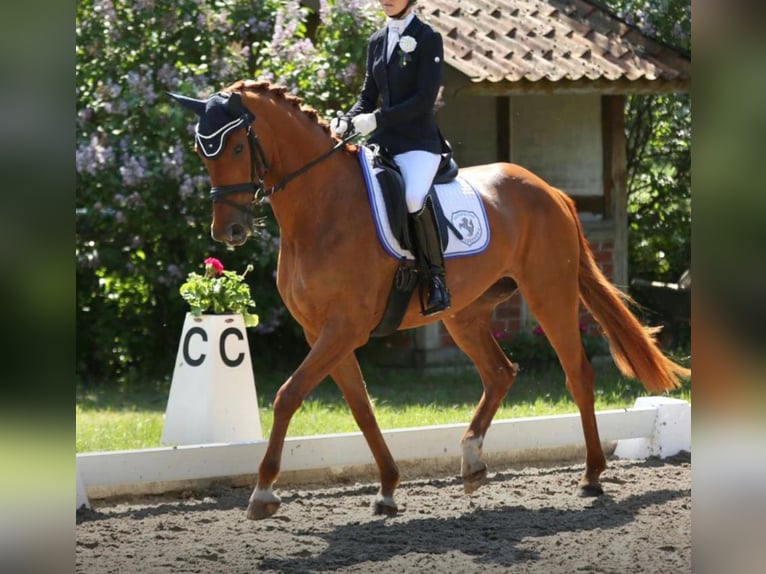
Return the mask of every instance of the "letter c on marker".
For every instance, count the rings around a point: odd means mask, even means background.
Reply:
[[[220,339],[220,355],[225,365],[229,367],[235,367],[239,365],[243,362],[245,355],[244,353],[240,353],[236,358],[232,359],[228,358],[226,351],[226,339],[231,335],[235,335],[241,342],[244,338],[240,330],[234,327],[229,327],[222,332]]]
[[[206,333],[201,327],[192,327],[187,333],[184,339],[183,346],[183,357],[185,362],[191,366],[195,367],[201,365],[204,361],[206,356],[203,352],[196,360],[189,355],[189,343],[192,336],[198,333],[202,338],[203,342],[207,342],[208,338]]]

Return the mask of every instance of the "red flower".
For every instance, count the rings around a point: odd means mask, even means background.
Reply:
[[[224,270],[224,266],[219,260],[215,258],[210,257],[206,259],[204,261],[206,271],[207,276],[214,276],[222,274]]]

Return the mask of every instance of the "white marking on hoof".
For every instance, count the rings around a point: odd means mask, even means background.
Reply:
[[[471,494],[486,483],[487,467],[485,463],[481,460],[483,440],[482,436],[477,438],[468,439],[462,440],[463,455],[461,465],[461,473],[464,483],[464,493]]]
[[[267,518],[273,515],[279,508],[281,504],[281,499],[272,492],[271,488],[263,489],[256,488],[251,495],[247,511],[247,518],[255,520],[260,519]]]
[[[464,479],[472,476],[478,472],[486,471],[486,465],[481,461],[483,438],[478,436],[478,438],[466,439],[462,441],[462,448],[463,452],[461,464],[461,475]]]
[[[383,514],[391,516],[398,514],[398,507],[392,496],[382,496],[379,492],[374,499],[374,514],[378,515]]]

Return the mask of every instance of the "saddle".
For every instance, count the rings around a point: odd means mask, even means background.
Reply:
[[[373,145],[373,166],[384,200],[392,233],[402,247],[415,254],[416,250],[412,236],[406,203],[404,181],[399,169],[391,156],[378,146]],[[370,334],[375,337],[385,336],[397,331],[415,288],[428,275],[416,267],[415,263],[402,258],[396,272],[384,315],[380,322]],[[463,236],[446,217],[435,189],[435,185],[450,182],[457,177],[459,169],[448,143],[442,138],[444,152],[432,184],[427,196],[431,198],[440,234],[442,250],[446,249],[448,241],[448,228],[461,240]]]
[[[383,149],[373,144],[373,166],[376,170],[376,178],[380,186],[384,200],[392,233],[403,249],[414,252],[414,245],[410,230],[403,178],[398,167],[391,156]],[[458,238],[463,238],[460,233],[445,216],[434,186],[439,184],[448,183],[457,177],[459,168],[453,157],[451,150],[445,140],[447,151],[441,154],[441,160],[431,187],[427,195],[432,200],[442,242],[442,250],[446,249],[448,238],[447,232],[448,228],[454,232]]]

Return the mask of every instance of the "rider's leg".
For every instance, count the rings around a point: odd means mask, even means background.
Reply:
[[[411,151],[393,157],[399,167],[404,180],[407,206],[415,233],[416,257],[424,264],[419,266],[429,272],[429,295],[424,315],[429,315],[450,308],[450,297],[446,284],[444,262],[439,231],[432,203],[426,200],[426,196],[432,185],[440,160],[440,155],[422,151]]]

